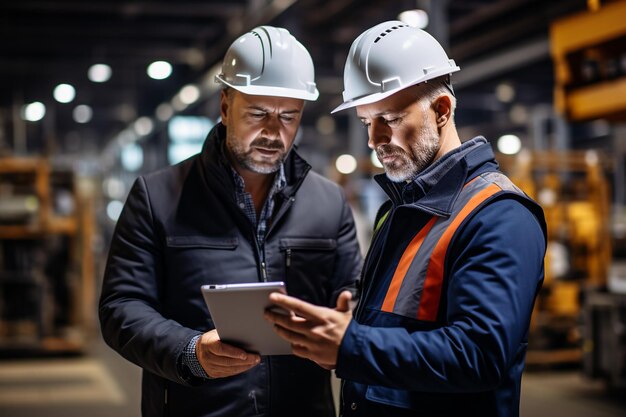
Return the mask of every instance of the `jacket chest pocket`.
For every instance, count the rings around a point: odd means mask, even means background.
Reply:
[[[237,237],[176,236],[168,236],[166,240],[167,249],[166,254],[166,265],[168,273],[174,276],[176,282],[189,282],[194,284],[218,284],[232,280],[233,269],[234,265],[244,265],[245,259],[238,252],[239,242]]]
[[[313,303],[326,305],[329,288],[333,272],[337,243],[336,239],[316,238],[282,238],[279,242],[279,248],[284,257],[285,278],[287,282],[288,292],[292,295]]]

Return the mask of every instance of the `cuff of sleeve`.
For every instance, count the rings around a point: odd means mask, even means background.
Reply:
[[[349,325],[343,338],[339,349],[336,368],[335,372],[338,377],[348,379],[354,379],[351,375],[363,367],[363,357],[362,353],[364,340],[369,327],[358,324],[356,320],[352,320]]]
[[[188,368],[188,369],[193,376],[206,379],[209,379],[209,376],[208,376],[199,362],[196,355],[196,344],[201,335],[195,335],[189,342],[185,348],[183,352],[182,361],[183,365]]]

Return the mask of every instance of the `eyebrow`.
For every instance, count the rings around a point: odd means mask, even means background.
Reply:
[[[391,114],[395,115],[402,114],[406,113],[407,112],[400,110],[401,111],[385,110],[374,114],[373,116],[375,117],[379,117],[384,116]],[[357,117],[360,119],[366,119],[366,117],[358,114],[357,112]]]
[[[246,107],[251,110],[256,110],[268,113],[272,112],[266,108],[260,106],[254,105],[250,105]],[[279,112],[279,114],[286,114],[301,113],[301,110],[295,109],[290,109],[283,111]]]

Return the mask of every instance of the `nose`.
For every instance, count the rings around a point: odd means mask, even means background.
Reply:
[[[389,143],[391,140],[391,130],[387,124],[382,121],[372,120],[369,126],[368,131],[368,147],[373,150],[377,148],[380,145]]]
[[[270,139],[275,140],[280,137],[280,122],[278,117],[274,116],[269,116],[271,117],[267,117],[263,127],[263,135]]]

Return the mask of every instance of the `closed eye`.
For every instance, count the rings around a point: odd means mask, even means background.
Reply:
[[[394,118],[384,119],[386,124],[392,126],[399,124],[402,120],[402,118],[398,117]]]

